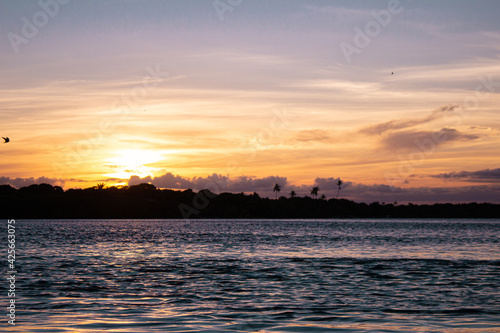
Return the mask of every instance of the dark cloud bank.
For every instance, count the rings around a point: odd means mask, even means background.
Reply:
[[[500,182],[500,168],[495,169],[488,169],[470,172],[468,171],[464,171],[447,173],[443,173],[431,176],[431,177],[452,180],[462,180],[478,182]]]
[[[25,187],[34,184],[43,184],[41,183],[49,184],[55,186],[59,186],[63,187],[65,184],[65,180],[61,179],[57,179],[44,177],[34,178],[35,177],[25,178],[12,178],[8,177],[0,176],[0,185],[10,185],[17,188]]]
[[[296,186],[289,184],[286,177],[273,176],[264,178],[242,177],[231,178],[226,176],[215,174],[205,177],[186,178],[172,173],[157,177],[144,177],[132,176],[128,182],[129,186],[144,183],[150,183],[159,188],[182,189],[192,189],[196,191],[207,189],[215,193],[228,192],[237,193],[241,192],[250,193],[256,192],[263,197],[274,197],[273,188],[276,183],[281,185],[280,196],[289,196],[291,191],[295,191],[298,196],[310,195],[310,191],[314,185],[320,187],[319,196],[323,194],[328,198],[335,198],[338,190],[337,181],[341,178],[316,178],[313,184]],[[416,203],[449,202],[489,202],[496,203],[500,202],[500,187],[494,184],[462,187],[432,187],[406,188],[396,187],[385,184],[366,185],[345,181],[341,188],[339,198],[345,198],[359,202],[412,202]],[[476,172],[486,178],[485,170]]]
[[[424,187],[404,188],[381,184],[368,185],[346,181],[341,187],[339,197],[359,202],[397,202],[401,203],[410,202],[417,203],[452,202],[483,202],[500,203],[500,174],[500,169],[488,169],[471,172],[465,171],[437,174],[430,177],[451,180],[462,180],[485,184],[469,186],[449,187]],[[338,190],[337,181],[341,178],[316,178],[313,184],[296,186],[289,183],[287,177],[273,176],[260,178],[244,176],[232,178],[218,174],[213,174],[206,177],[199,177],[189,178],[167,173],[158,177],[144,177],[132,176],[127,182],[129,186],[145,183],[150,183],[157,187],[178,190],[190,189],[197,191],[208,189],[215,193],[229,192],[236,193],[250,193],[257,192],[260,196],[273,198],[275,194],[273,190],[275,183],[281,185],[279,196],[289,197],[291,191],[295,191],[298,196],[310,196],[310,192],[313,186],[320,187],[319,196],[324,195],[328,198],[335,198]],[[46,183],[55,186],[64,186],[65,181],[61,179],[54,179],[45,177],[35,178],[18,178],[0,177],[0,184],[6,184],[18,188],[24,187],[34,184]],[[106,179],[115,182],[121,181],[118,179]]]

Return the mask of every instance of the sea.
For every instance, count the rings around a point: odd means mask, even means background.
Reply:
[[[15,297],[8,299],[7,260],[7,219],[0,239],[4,249],[4,277],[0,287],[3,313],[0,331],[41,332],[270,332],[500,332],[500,220],[389,219],[237,220],[15,220]],[[8,323],[9,299],[15,299],[15,326]]]

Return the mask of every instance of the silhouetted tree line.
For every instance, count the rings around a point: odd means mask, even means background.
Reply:
[[[64,190],[60,187],[46,184],[37,184],[17,189],[7,185],[0,185],[0,218],[31,219],[91,219],[106,218],[115,219],[138,218],[298,218],[384,218],[388,217],[399,218],[500,218],[500,205],[487,203],[415,205],[411,204],[406,205],[388,204],[375,202],[370,204],[358,203],[344,199],[333,199],[325,200],[308,197],[297,197],[293,195],[289,198],[281,197],[277,199],[262,198],[256,193],[250,195],[229,193],[214,194],[207,190],[196,192],[189,190],[180,191],[168,190],[161,190],[150,184],[142,184],[126,187],[113,187],[105,188],[101,184],[93,188]]]

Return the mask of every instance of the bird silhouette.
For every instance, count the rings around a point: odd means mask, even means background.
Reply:
[[[391,72],[391,75],[395,74],[393,73],[395,72]]]
[[[10,140],[8,137],[1,137],[3,138],[5,142],[3,143],[7,143],[11,141]]]

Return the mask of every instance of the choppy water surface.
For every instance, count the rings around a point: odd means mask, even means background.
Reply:
[[[74,221],[17,221],[18,274],[17,329],[26,332],[500,332],[500,221],[430,221],[380,220],[368,221],[318,220],[296,221],[275,220],[143,221],[78,220]],[[7,283],[2,283],[0,292],[5,295]],[[5,232],[1,241],[5,245]]]

